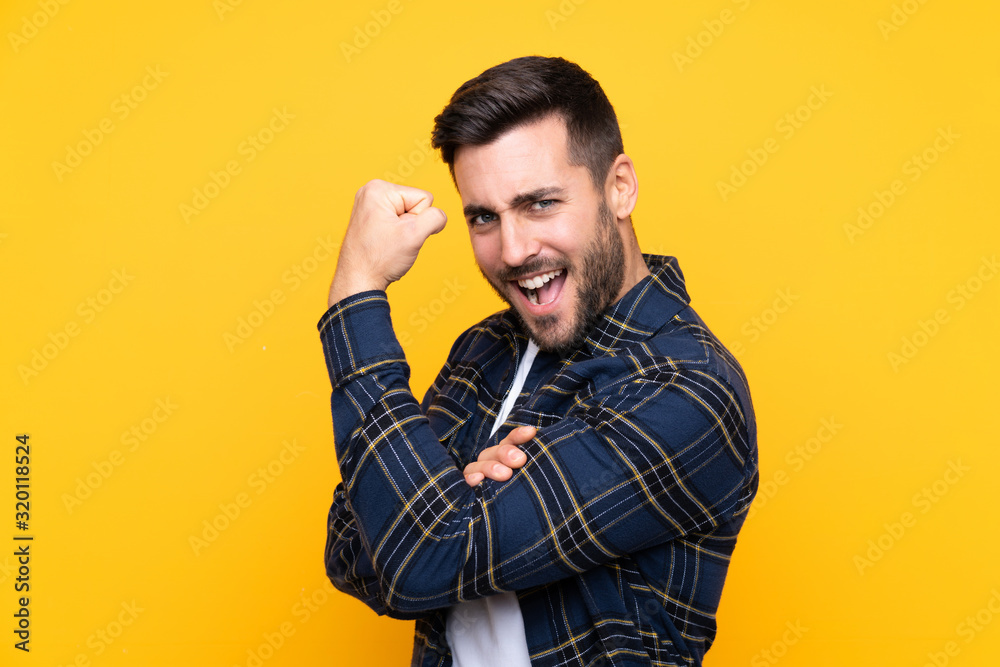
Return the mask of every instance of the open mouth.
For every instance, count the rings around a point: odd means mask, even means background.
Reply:
[[[556,300],[561,292],[565,279],[565,270],[561,268],[528,278],[517,280],[516,283],[527,300],[532,306],[545,306]]]

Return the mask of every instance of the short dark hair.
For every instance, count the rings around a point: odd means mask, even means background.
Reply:
[[[559,114],[566,124],[569,141],[569,157],[571,164],[586,166],[598,191],[602,190],[609,169],[616,158],[624,152],[620,130],[614,109],[600,85],[592,76],[576,64],[559,57],[528,56],[514,59],[492,67],[459,87],[443,111],[436,117],[431,145],[439,150],[454,179],[454,155],[457,148],[464,145],[478,146],[488,144],[507,131],[555,113]]]

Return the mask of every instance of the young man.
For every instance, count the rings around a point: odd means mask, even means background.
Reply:
[[[690,308],[680,268],[674,258],[641,255],[630,219],[638,197],[635,168],[624,152],[615,113],[599,84],[578,66],[558,58],[528,57],[503,63],[462,85],[436,120],[433,137],[461,195],[475,258],[482,274],[511,307],[471,327],[456,340],[444,367],[420,404],[409,391],[406,360],[392,330],[385,289],[408,271],[427,237],[443,228],[446,218],[426,191],[373,180],[358,191],[330,292],[329,309],[318,324],[331,379],[336,448],[342,476],[330,511],[326,563],[333,584],[385,615],[417,619],[413,665],[698,665],[716,635],[715,615],[736,537],[757,488],[756,428],[746,379],[739,365]]]

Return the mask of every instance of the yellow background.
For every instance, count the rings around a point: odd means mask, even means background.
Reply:
[[[477,274],[448,172],[426,146],[432,120],[459,84],[497,62],[525,54],[563,55],[595,74],[616,106],[641,183],[635,223],[644,250],[678,256],[697,310],[742,362],[751,382],[759,425],[762,490],[736,551],[707,665],[994,665],[1000,654],[996,430],[1000,280],[996,280],[1000,93],[999,8],[993,2],[724,0],[678,3],[579,0],[491,3],[365,0],[345,3],[202,0],[167,3],[15,0],[0,8],[0,269],[3,333],[0,493],[0,662],[4,665],[407,665],[413,624],[378,618],[359,602],[329,590],[322,564],[327,506],[338,478],[329,413],[329,387],[315,328],[336,262],[327,248],[340,242],[355,190],[370,177],[388,177],[431,190],[453,221],[427,245],[411,273],[388,293],[421,396],[458,332],[501,306]],[[14,437],[31,434],[31,654],[14,650]],[[879,211],[879,197],[889,205],[860,228],[857,209]],[[225,526],[209,541],[206,523]]]

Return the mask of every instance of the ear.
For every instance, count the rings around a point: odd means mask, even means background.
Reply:
[[[632,160],[626,154],[620,154],[610,168],[606,185],[606,195],[609,207],[618,220],[628,219],[636,205],[638,192],[637,178]]]

